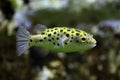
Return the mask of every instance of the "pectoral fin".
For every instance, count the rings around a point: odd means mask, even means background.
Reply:
[[[64,47],[64,44],[68,42],[69,40],[69,38],[65,35],[63,35],[60,39],[59,41],[60,45]]]

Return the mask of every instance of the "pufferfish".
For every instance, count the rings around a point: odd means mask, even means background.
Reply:
[[[16,46],[17,44],[17,54],[20,55],[24,53],[27,49],[33,46],[35,46],[40,47],[44,49],[53,51],[58,52],[66,52],[64,53],[73,52],[78,52],[87,50],[92,48],[96,46],[96,41],[93,37],[93,36],[88,33],[85,32],[85,31],[73,28],[62,27],[48,28],[49,29],[45,28],[41,28],[41,29],[38,34],[34,35],[32,35],[27,31],[25,27],[21,26],[20,26],[18,30],[17,36],[16,37],[17,41]]]

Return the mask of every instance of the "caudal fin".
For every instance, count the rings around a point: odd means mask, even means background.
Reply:
[[[27,31],[25,27],[21,26],[18,28],[18,31],[16,36],[17,44],[16,42],[17,54],[20,56],[22,54],[29,48],[28,43],[29,37],[31,34]]]

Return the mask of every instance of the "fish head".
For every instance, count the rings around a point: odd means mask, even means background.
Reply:
[[[97,42],[94,38],[93,35],[90,34],[83,31],[80,33],[79,39],[80,47],[82,44],[83,49],[87,50],[88,49],[95,47]]]

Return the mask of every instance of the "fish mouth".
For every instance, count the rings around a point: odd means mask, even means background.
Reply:
[[[90,44],[92,47],[95,47],[97,42],[95,39],[94,42]]]
[[[96,45],[96,43],[92,44],[93,47],[97,46]]]
[[[92,44],[93,47],[95,47],[97,42],[95,39],[94,42]]]

